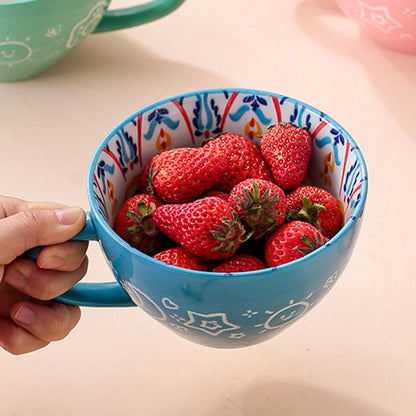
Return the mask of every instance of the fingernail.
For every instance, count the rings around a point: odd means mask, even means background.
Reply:
[[[63,265],[64,263],[64,259],[61,257],[57,256],[53,256],[46,259],[41,263],[37,263],[40,268],[47,269],[57,269]]]
[[[36,315],[35,311],[31,308],[25,305],[20,307],[15,314],[14,319],[17,322],[26,325],[31,325],[35,321]]]
[[[58,218],[58,221],[63,225],[70,225],[74,223],[78,218],[80,214],[80,208],[78,207],[68,207],[64,208],[55,210],[55,212]]]
[[[17,271],[13,271],[8,274],[5,280],[10,285],[20,290],[24,288],[26,285],[26,278],[21,272]]]

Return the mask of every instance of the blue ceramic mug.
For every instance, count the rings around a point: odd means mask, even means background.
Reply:
[[[88,173],[88,195],[90,207],[85,228],[76,238],[98,240],[114,275],[116,281],[103,283],[79,283],[58,299],[63,302],[84,306],[128,306],[137,305],[162,324],[188,340],[211,347],[230,348],[252,345],[271,338],[311,310],[328,292],[338,279],[351,257],[359,232],[367,191],[367,176],[365,162],[359,148],[344,128],[325,114],[309,105],[288,97],[268,92],[245,89],[213,89],[186,93],[159,101],[136,112],[117,125],[105,138],[94,154]],[[150,257],[129,246],[111,229],[114,219],[123,202],[137,191],[137,177],[140,170],[155,153],[168,148],[186,146],[198,146],[204,139],[222,132],[239,133],[257,142],[268,127],[281,121],[292,122],[307,128],[314,139],[313,154],[307,181],[329,190],[343,206],[345,220],[342,229],[324,245],[303,258],[281,266],[250,272],[230,274],[194,271],[165,264]]]

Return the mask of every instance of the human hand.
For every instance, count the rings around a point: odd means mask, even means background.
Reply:
[[[43,202],[30,202],[15,198],[0,196],[0,347],[13,354],[23,354],[42,348],[51,342],[62,339],[73,329],[80,319],[80,307],[55,302],[51,300],[68,290],[85,275],[88,265],[86,254],[88,242],[68,241],[81,230],[85,222],[85,213],[81,208],[75,207],[70,208],[59,204]],[[36,262],[19,257],[26,251],[37,246],[45,246],[38,255]]]

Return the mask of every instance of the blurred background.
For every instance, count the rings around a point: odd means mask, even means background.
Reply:
[[[19,358],[0,350],[0,415],[77,415],[218,416],[273,415],[316,416],[413,416],[416,407],[414,370],[416,366],[416,304],[414,300],[416,271],[412,255],[416,228],[410,213],[416,203],[413,166],[416,152],[416,57],[391,50],[366,35],[355,22],[346,18],[333,0],[259,0],[255,2],[186,0],[180,8],[160,20],[133,28],[90,36],[55,67],[40,76],[23,82],[0,84],[0,194],[31,200],[50,200],[89,209],[86,191],[86,174],[91,157],[104,136],[123,119],[145,105],[174,94],[201,88],[242,87],[266,90],[294,97],[326,112],[346,128],[361,148],[368,165],[370,186],[363,227],[353,257],[338,283],[317,308],[272,340],[257,346],[236,350],[216,350],[192,344],[174,335],[137,308],[104,309],[84,308],[81,322],[65,340]],[[97,244],[90,243],[88,281],[109,281],[113,279]],[[134,0],[112,0],[111,9],[137,4]]]

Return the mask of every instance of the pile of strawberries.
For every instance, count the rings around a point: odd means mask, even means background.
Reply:
[[[312,139],[307,130],[290,123],[280,123],[269,128],[261,138],[259,146],[239,134],[225,133],[211,139],[197,148],[177,148],[166,150],[152,157],[139,174],[139,193],[126,201],[116,217],[114,227],[115,232],[133,247],[163,262],[188,269],[217,272],[236,272],[257,270],[286,263],[301,257],[321,246],[339,230],[342,225],[343,217],[337,200],[324,189],[303,184],[312,154]]]

